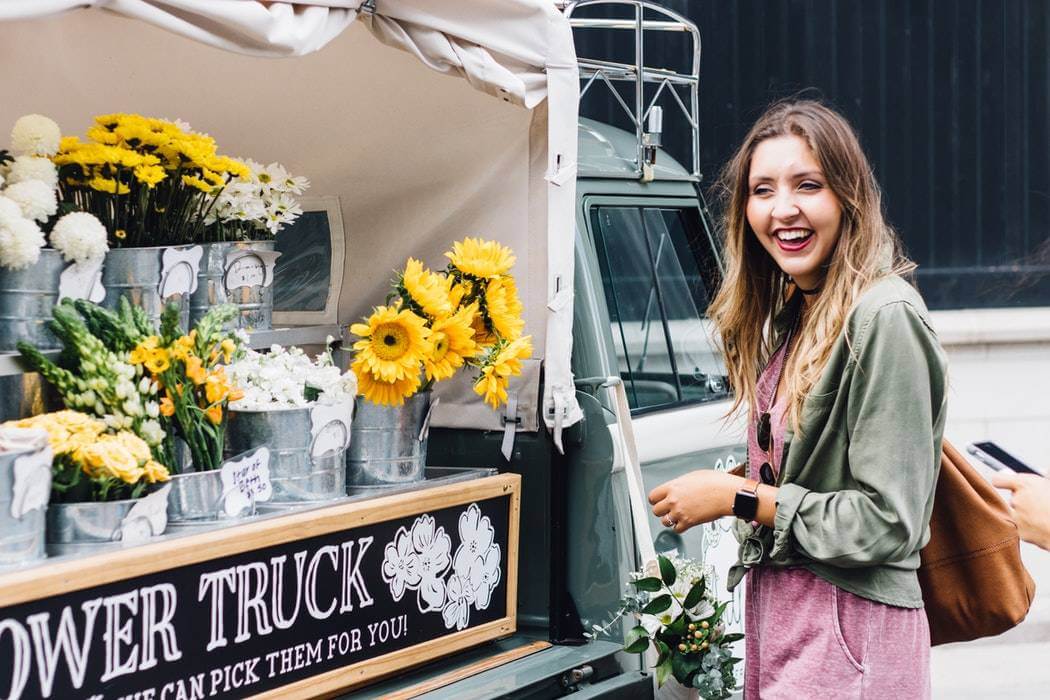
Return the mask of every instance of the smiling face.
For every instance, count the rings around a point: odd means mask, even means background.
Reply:
[[[802,289],[814,289],[822,283],[824,275],[822,266],[828,262],[840,236],[842,208],[838,198],[831,190],[814,154],[806,141],[799,136],[789,135],[770,138],[759,143],[753,152],[749,168],[746,218],[758,240],[780,269],[792,278]]]

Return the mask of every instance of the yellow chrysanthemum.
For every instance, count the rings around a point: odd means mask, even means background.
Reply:
[[[507,340],[515,340],[520,337],[524,327],[524,321],[522,317],[523,305],[518,296],[516,285],[512,276],[493,278],[487,284],[485,295],[487,312],[493,328],[500,337]]]
[[[146,185],[147,187],[152,188],[166,178],[166,172],[163,167],[156,165],[141,165],[133,170],[136,180]]]
[[[507,390],[510,378],[521,374],[521,361],[530,357],[532,353],[531,336],[525,336],[494,349],[481,368],[481,375],[474,385],[475,393],[483,397],[484,401],[495,410],[508,399]]]
[[[473,339],[474,331],[471,324],[477,310],[477,304],[472,304],[453,315],[433,322],[431,339],[435,348],[424,364],[427,380],[441,381],[452,377],[457,369],[464,365],[465,360],[474,356],[477,351],[477,345]]]
[[[95,177],[88,182],[88,186],[97,191],[112,194],[124,195],[130,193],[130,187],[111,178]]]
[[[200,178],[195,176],[183,175],[181,178],[183,184],[196,189],[207,194],[212,194],[216,187]]]
[[[502,245],[497,242],[468,237],[462,241],[453,243],[453,250],[444,254],[450,259],[453,266],[463,273],[480,278],[490,278],[501,275],[506,274],[515,263],[516,259],[511,249]]]
[[[400,286],[415,304],[430,318],[437,318],[452,315],[453,309],[449,296],[451,279],[432,272],[424,267],[422,262],[413,258],[409,258],[400,281]]]
[[[358,388],[361,395],[371,403],[390,406],[400,406],[404,404],[405,399],[413,395],[419,388],[421,382],[418,374],[408,376],[392,382],[386,382],[376,378],[368,368],[360,355],[351,366],[358,379]]]
[[[422,362],[432,351],[432,345],[429,339],[429,330],[424,319],[407,309],[403,310],[396,306],[379,306],[364,324],[352,324],[350,331],[363,339],[354,344],[356,356],[376,379],[385,382],[396,382],[411,377],[418,379]]]

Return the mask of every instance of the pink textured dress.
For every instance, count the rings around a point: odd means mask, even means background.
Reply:
[[[872,698],[917,699],[930,698],[929,631],[925,610],[895,607],[866,599],[837,587],[805,569],[758,566],[748,570],[745,607],[746,659],[744,700],[791,698],[821,699]],[[757,388],[758,406],[767,406],[786,354],[783,346],[774,356],[760,378]],[[783,448],[785,408],[779,396],[771,411],[775,472],[779,472]],[[749,428],[749,477],[760,481],[759,469],[768,456],[758,445],[754,419]]]

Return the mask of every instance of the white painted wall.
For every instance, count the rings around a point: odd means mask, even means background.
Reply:
[[[961,449],[973,441],[992,440],[1017,457],[1037,468],[1050,471],[1050,308],[943,311],[931,313],[934,327],[949,356],[949,403],[946,436]]]

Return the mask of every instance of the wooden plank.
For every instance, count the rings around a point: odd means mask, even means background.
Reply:
[[[409,700],[418,696],[503,665],[551,647],[551,643],[543,641],[535,641],[483,659],[459,669],[446,673],[396,692],[386,695],[384,700]]]
[[[454,483],[427,489],[306,511],[203,533],[60,562],[49,563],[0,576],[0,607],[8,606],[236,554],[272,545],[291,542],[438,509],[506,495],[511,497],[511,558],[508,564],[509,620],[514,621],[516,594],[518,518],[520,508],[520,475],[504,474],[466,482]]]

